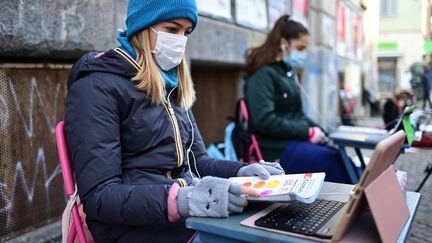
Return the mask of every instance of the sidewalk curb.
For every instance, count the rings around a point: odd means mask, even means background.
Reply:
[[[12,239],[7,241],[4,242],[6,243],[14,243],[35,242],[61,242],[61,220],[55,222],[42,227]]]

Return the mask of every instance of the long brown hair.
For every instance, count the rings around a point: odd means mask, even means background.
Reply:
[[[131,79],[138,82],[136,87],[140,90],[148,94],[151,98],[152,104],[161,105],[165,100],[165,84],[160,71],[152,56],[150,46],[148,29],[145,29],[132,36],[131,42],[137,55],[137,61],[141,68],[137,74],[137,75]],[[177,103],[184,108],[189,108],[194,104],[196,97],[190,73],[184,57],[180,64],[176,68],[179,82],[178,89]]]
[[[265,65],[275,62],[278,54],[282,52],[281,43],[282,38],[284,38],[289,42],[294,39],[298,39],[303,35],[309,35],[308,31],[302,24],[291,19],[289,15],[282,15],[276,22],[272,30],[269,32],[265,41],[262,45],[255,48],[249,49],[246,54],[246,66],[245,70],[247,75],[254,73],[256,70]]]

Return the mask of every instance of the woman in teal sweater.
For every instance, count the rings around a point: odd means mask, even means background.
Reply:
[[[322,128],[304,114],[295,68],[301,68],[305,60],[307,47],[309,40],[309,34],[307,29],[299,23],[290,19],[288,15],[284,15],[276,22],[274,27],[269,33],[264,43],[248,52],[246,63],[246,74],[245,96],[251,117],[252,129],[256,134],[261,149],[265,160],[279,160],[286,173],[326,172],[326,180],[337,182],[351,182],[337,150],[327,145],[328,139]]]

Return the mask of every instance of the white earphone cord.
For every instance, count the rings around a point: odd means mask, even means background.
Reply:
[[[194,141],[194,128],[191,120],[189,114],[189,110],[187,107],[186,111],[186,115],[190,124],[191,128],[191,142],[187,150],[186,151],[186,158],[189,171],[190,174],[193,180],[195,177],[192,171],[190,164],[190,160],[189,153],[193,154],[192,155],[194,166],[199,179],[201,179],[201,177],[198,171],[198,168],[197,168],[195,156],[192,150],[192,148]],[[167,103],[169,104],[169,108],[172,109],[173,115],[175,115],[173,109],[171,108],[170,101],[170,96],[172,92],[175,89],[172,89],[169,93],[167,97]]]
[[[198,178],[201,179],[201,177],[198,171],[198,168],[197,168],[195,156],[192,150],[192,148],[194,141],[194,127],[189,115],[189,109],[186,109],[186,114],[191,127],[191,142],[186,152],[187,152],[187,160],[190,173],[193,179],[194,179],[194,176],[190,165],[189,152],[192,154],[194,166],[197,174]]]

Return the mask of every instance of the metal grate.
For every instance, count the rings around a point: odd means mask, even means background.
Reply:
[[[7,67],[1,66],[0,71],[0,241],[10,238],[58,219],[65,205],[65,198],[61,173],[56,150],[55,139],[55,126],[57,122],[63,119],[68,69],[62,68],[41,68]]]

